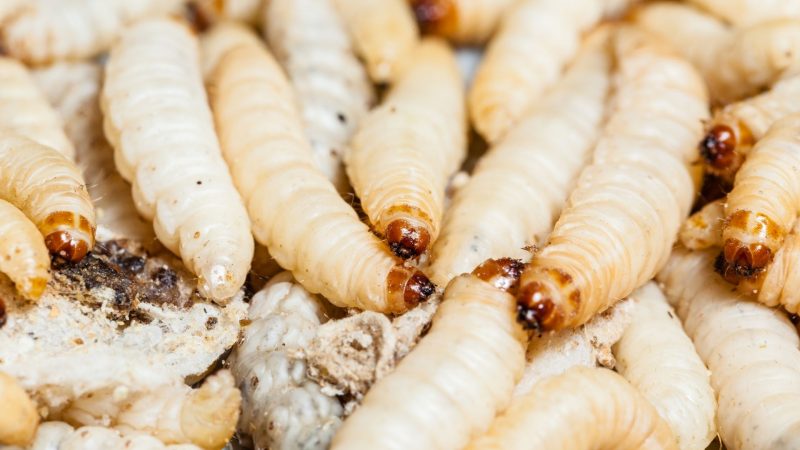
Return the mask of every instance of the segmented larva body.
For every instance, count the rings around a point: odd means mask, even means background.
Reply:
[[[255,26],[261,18],[261,13],[265,0],[190,0],[197,7],[204,20],[213,22],[229,20],[239,22],[244,22]]]
[[[695,5],[702,8],[736,26],[749,26],[774,19],[793,18],[800,18],[800,3],[794,0],[689,0]]]
[[[349,186],[342,162],[342,158],[346,147],[361,120],[367,113],[373,99],[372,87],[365,70],[353,52],[349,37],[339,16],[330,0],[271,0],[266,8],[264,23],[269,44],[276,57],[285,69],[294,88],[317,165],[332,182],[340,193],[347,193]]]
[[[687,248],[694,250],[699,250],[711,247],[722,247],[722,231],[725,221],[725,205],[724,200],[716,200],[706,205],[699,211],[688,218],[681,227],[679,235],[680,242]]]
[[[73,159],[76,151],[64,131],[62,120],[50,105],[31,77],[27,69],[21,64],[13,59],[5,57],[0,57],[0,129],[11,131],[40,143],[57,151],[69,159]]]
[[[505,408],[511,397],[514,385],[521,375],[524,366],[527,335],[515,319],[514,298],[503,290],[515,284],[521,265],[517,260],[488,260],[471,275],[463,275],[453,280],[448,286],[429,332],[389,375],[379,380],[368,392],[359,408],[347,419],[333,441],[331,449],[461,449],[476,435],[485,431],[494,415]]]
[[[210,83],[212,76],[222,57],[229,51],[239,45],[244,44],[250,44],[263,45],[258,36],[249,28],[237,22],[231,21],[223,21],[216,24],[211,28],[202,34],[200,38],[201,70],[205,83]]]
[[[564,66],[578,50],[582,34],[603,17],[617,11],[628,4],[631,0],[525,0],[509,11],[501,22],[497,33],[490,43],[469,93],[469,111],[476,129],[488,142],[493,143],[503,136],[538,99],[547,88],[556,82]]]
[[[318,299],[295,282],[289,273],[285,272],[272,278],[268,284],[251,299],[249,310],[250,323],[244,330],[244,338],[231,357],[231,367],[243,395],[240,431],[253,437],[256,448],[283,450],[298,448],[310,450],[327,448],[333,435],[340,425],[343,411],[338,400],[322,393],[319,386],[307,378],[307,367],[303,352],[311,343],[324,316],[323,306]]]
[[[710,374],[663,294],[653,281],[636,290],[631,296],[633,301],[631,322],[613,349],[616,360],[615,369],[636,388],[656,409],[661,417],[667,422],[676,438],[677,446],[682,450],[705,450],[716,435],[716,399],[710,383]]]
[[[36,226],[45,240],[45,244],[50,252],[73,262],[81,260],[94,245],[95,219],[94,207],[86,190],[84,181],[77,167],[69,160],[58,152],[19,135],[2,132],[0,136],[0,196],[21,210]]]
[[[28,447],[19,447],[5,448],[5,450],[110,450],[200,450],[200,447],[188,444],[172,445],[166,445],[154,437],[143,433],[124,433],[112,428],[97,426],[85,426],[76,429],[64,422],[52,421],[40,424],[33,441]]]
[[[234,186],[219,147],[200,72],[197,42],[188,29],[176,21],[156,19],[142,22],[128,29],[112,50],[106,69],[102,97],[105,133],[115,150],[115,160],[119,173],[133,184],[133,198],[142,215],[152,220],[157,237],[171,251],[181,256],[188,269],[199,277],[198,288],[203,295],[221,303],[233,296],[244,283],[253,253],[253,240],[246,210]]]
[[[622,377],[611,370],[600,368],[574,367],[562,374],[544,379],[528,394],[514,399],[508,409],[495,419],[487,433],[473,441],[466,450],[518,450],[538,448],[553,450],[572,450],[677,449],[673,434],[654,408],[641,394]]]
[[[387,240],[391,249],[402,258],[416,257],[426,252],[429,246],[438,236],[441,224],[445,191],[449,177],[458,169],[466,154],[466,121],[461,77],[453,54],[447,44],[438,39],[426,38],[412,53],[414,64],[398,76],[396,83],[381,106],[373,110],[362,122],[345,156],[345,161],[351,182],[374,229]]]
[[[335,304],[387,312],[402,312],[433,293],[433,287],[421,272],[405,267],[393,257],[386,246],[370,232],[323,174],[317,169],[296,108],[291,87],[271,55],[261,45],[240,45],[223,57],[215,73],[212,101],[223,150],[239,189],[244,197],[253,221],[253,231],[259,242],[267,246],[271,254],[281,266],[291,271],[299,282],[312,293],[320,293]]]
[[[496,28],[504,13],[521,0],[408,0],[414,12],[419,26],[423,32],[437,35],[460,44],[481,44],[487,41]]]
[[[4,200],[0,199],[0,215],[3,219],[0,223],[0,271],[8,276],[14,283],[18,292],[25,298],[31,300],[38,299],[43,292],[50,277],[49,271],[50,259],[47,249],[37,228],[25,214],[14,206]]]
[[[742,280],[737,286],[738,291],[748,295],[754,295],[758,301],[768,306],[781,306],[791,313],[796,314],[800,313],[800,258],[800,222],[796,222],[792,231],[785,239],[781,248],[777,251],[773,260],[766,268],[764,272],[754,279],[750,280]]]
[[[649,280],[666,261],[681,224],[688,213],[694,196],[688,165],[696,159],[696,143],[702,132],[702,120],[708,116],[706,96],[702,80],[687,62],[667,51],[648,35],[631,27],[624,27],[617,30],[615,42],[618,68],[617,87],[611,114],[595,149],[594,160],[581,174],[574,190],[544,249],[538,253],[522,275],[518,294],[520,318],[532,327],[547,330],[578,326]]]
[[[712,265],[714,252],[691,252],[676,248],[668,264],[659,276],[668,298],[683,321],[687,333],[692,339],[699,354],[711,371],[711,382],[718,399],[718,423],[720,436],[727,449],[735,450],[787,449],[800,447],[800,410],[796,407],[800,394],[800,342],[797,331],[784,314],[754,302],[744,301],[724,282],[713,275]]]
[[[527,252],[522,248],[529,244],[537,244],[551,229],[580,170],[588,160],[600,128],[610,83],[610,56],[607,29],[592,36],[562,80],[495,146],[480,160],[467,184],[459,189],[445,215],[441,233],[432,251],[431,279],[438,285],[444,286],[456,275],[468,272],[486,259],[507,256],[526,258]]]
[[[0,445],[26,445],[32,440],[39,422],[39,417],[36,406],[25,391],[19,384],[15,378],[3,372],[0,372],[0,403],[2,407],[0,411]]]
[[[333,0],[353,41],[354,47],[364,61],[371,79],[377,83],[392,82],[418,41],[418,30],[413,15],[405,0]]]
[[[67,59],[76,60],[97,55],[110,47],[121,31],[129,24],[144,17],[166,14],[176,9],[182,2],[174,0],[29,0],[27,4],[11,15],[7,19],[0,27],[0,40],[10,55],[29,64],[41,65]]]

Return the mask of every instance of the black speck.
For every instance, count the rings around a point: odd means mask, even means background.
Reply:
[[[218,322],[218,319],[215,317],[208,317],[207,322],[206,320],[205,326],[207,330],[212,330]]]
[[[337,112],[337,118],[342,124],[346,124],[347,122],[347,118],[343,113],[339,112]]]
[[[202,181],[199,180],[195,183],[198,185],[202,185]]]
[[[668,310],[668,315],[671,319],[674,318],[673,314],[669,311]]]

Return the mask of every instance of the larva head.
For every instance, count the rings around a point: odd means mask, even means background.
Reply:
[[[575,311],[580,305],[580,293],[574,288],[571,276],[557,269],[534,270],[530,268],[523,272],[517,296],[517,318],[526,328],[541,331],[559,330],[566,326],[565,320],[567,313],[563,308],[569,306],[569,311]],[[569,295],[564,292],[571,292]]]
[[[455,5],[452,0],[410,0],[410,5],[414,13],[417,22],[423,33],[428,33],[447,36],[455,32],[457,25],[458,16]]]
[[[722,272],[727,273],[726,279],[730,280],[733,276],[747,278],[752,278],[765,269],[772,260],[774,254],[782,244],[785,233],[773,220],[763,214],[745,210],[737,210],[727,218],[723,234],[723,255],[726,266]]]
[[[4,326],[6,322],[7,318],[6,307],[4,300],[0,297],[0,327]]]
[[[424,253],[427,249],[430,243],[431,238],[430,233],[427,228],[420,223],[413,223],[404,219],[395,219],[386,226],[385,236],[390,248],[398,257],[405,259],[416,257]]]
[[[520,260],[509,258],[503,258],[499,259],[490,259],[486,261],[473,270],[472,274],[480,279],[489,283],[502,290],[507,291],[514,289],[517,285],[524,265]]]
[[[40,231],[45,237],[45,243],[49,251],[53,254],[71,262],[77,262],[84,258],[94,245],[94,238],[95,228],[92,222],[83,216],[72,212],[58,211],[49,214],[39,226]]]
[[[722,170],[733,164],[736,156],[736,136],[732,128],[724,124],[715,124],[707,133],[700,144],[700,150],[701,154],[706,161],[708,165],[717,170]]]
[[[435,286],[423,273],[416,269],[406,267],[399,264],[392,268],[387,276],[387,294],[392,312],[403,312],[415,306],[419,303],[428,299],[435,291]]]

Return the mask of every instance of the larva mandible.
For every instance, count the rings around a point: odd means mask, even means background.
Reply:
[[[285,70],[294,88],[317,165],[332,182],[339,192],[344,194],[349,191],[349,184],[341,161],[348,143],[373,101],[372,87],[363,66],[354,54],[350,40],[343,23],[330,0],[271,0],[265,10],[265,33],[271,48]]]
[[[214,71],[218,65],[221,58],[229,51],[237,46],[245,43],[252,44],[263,45],[258,36],[249,28],[237,22],[231,21],[221,21],[202,34],[199,41],[201,58],[200,63],[203,80],[208,84],[211,80]]]
[[[710,374],[660,289],[654,282],[650,282],[631,294],[632,303],[631,322],[613,349],[616,360],[615,370],[632,384],[656,409],[661,417],[667,422],[676,438],[677,446],[682,450],[705,450],[716,435],[716,399],[710,383]]]
[[[679,228],[689,211],[694,197],[693,183],[687,166],[696,159],[696,143],[702,132],[702,120],[708,116],[706,93],[701,78],[687,62],[670,52],[648,34],[631,27],[620,27],[615,34],[615,51],[618,66],[617,87],[610,116],[595,150],[593,162],[582,172],[565,208],[543,250],[537,254],[523,273],[518,294],[520,320],[534,328],[549,330],[578,326],[649,280],[666,261]]]
[[[55,421],[49,421],[41,424],[38,428],[33,442],[28,446],[4,448],[2,450],[51,450],[55,449],[62,450],[201,450],[200,447],[189,444],[167,445],[152,436],[142,433],[126,433],[113,428],[102,426],[86,426],[75,428],[65,422]]]
[[[356,194],[360,198],[362,207],[376,232],[385,237],[392,251],[401,258],[410,258],[422,255],[437,238],[441,227],[445,191],[449,177],[458,169],[466,154],[466,120],[461,77],[452,51],[445,42],[435,38],[425,38],[412,53],[414,64],[399,74],[384,102],[365,117],[353,138],[345,155],[346,168]]]
[[[796,330],[785,314],[754,302],[745,301],[724,282],[713,274],[712,265],[715,255],[712,251],[690,252],[678,247],[658,279],[664,284],[666,295],[683,321],[687,334],[692,338],[698,353],[711,371],[711,382],[718,398],[718,418],[719,434],[726,448],[733,450],[787,449],[800,447],[800,411],[796,408],[800,393],[800,341]]]
[[[505,12],[521,0],[407,0],[410,4],[422,32],[437,35],[459,44],[477,45],[485,43],[495,30]]]
[[[33,438],[39,423],[39,415],[34,403],[15,378],[3,372],[0,372],[0,402],[3,406],[0,410],[0,445],[6,444],[23,446],[29,443]]]
[[[524,366],[527,335],[515,320],[514,297],[504,291],[515,285],[522,263],[509,259],[486,261],[470,275],[463,275],[453,280],[448,286],[429,332],[389,375],[379,380],[367,393],[361,405],[344,423],[334,438],[331,449],[461,449],[476,435],[485,431],[494,415],[505,408]]]
[[[722,247],[722,231],[725,221],[725,205],[724,200],[716,200],[706,205],[699,211],[690,216],[682,225],[679,234],[679,240],[686,248],[694,250],[700,250],[712,247]]]
[[[480,159],[467,184],[459,189],[445,214],[441,234],[432,249],[430,275],[436,285],[444,286],[455,276],[469,271],[486,259],[507,256],[525,258],[527,253],[523,248],[529,244],[538,244],[540,239],[550,231],[580,170],[588,160],[600,128],[610,84],[609,28],[587,37],[585,46],[565,75],[541,101],[502,140]]]
[[[677,449],[675,438],[667,425],[644,397],[621,376],[610,370],[602,368],[574,367],[561,374],[547,378],[538,383],[530,393],[513,399],[508,409],[495,419],[487,433],[473,441],[465,450],[519,450],[545,448],[551,450],[606,450],[649,449],[656,450]]]
[[[793,0],[689,0],[695,5],[715,15],[736,26],[748,26],[768,21],[773,19],[800,18],[800,2]]]
[[[43,292],[50,278],[50,259],[47,248],[38,229],[25,214],[12,204],[0,199],[0,215],[3,219],[0,223],[0,271],[9,277],[13,281],[18,292],[25,298],[29,300],[34,300],[39,298]]]
[[[305,136],[290,85],[272,56],[261,45],[239,45],[224,56],[216,71],[212,86],[212,103],[223,150],[239,189],[242,193],[253,221],[253,233],[280,265],[293,273],[299,283],[313,293],[319,293],[336,305],[396,313],[402,312],[433,294],[434,287],[421,272],[403,266],[382,242],[370,232],[323,174],[315,166],[311,149]]]
[[[188,29],[175,20],[154,19],[141,22],[126,30],[112,50],[106,68],[101,100],[105,133],[115,150],[115,160],[119,173],[133,185],[133,198],[141,214],[152,221],[157,237],[166,247],[181,257],[188,269],[199,277],[198,285],[201,295],[222,303],[235,294],[244,283],[253,254],[253,240],[247,213],[222,157],[200,72],[197,42]]]

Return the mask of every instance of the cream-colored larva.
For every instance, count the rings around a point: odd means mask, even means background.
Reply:
[[[221,58],[230,50],[241,44],[251,44],[264,45],[254,31],[240,23],[232,21],[221,21],[202,34],[200,38],[201,70],[205,82],[209,84],[214,71],[218,65]]]
[[[0,41],[10,55],[27,63],[37,65],[50,63],[60,60],[76,60],[97,55],[108,48],[128,24],[147,16],[164,15],[176,9],[182,2],[175,0],[29,0],[27,5],[8,17],[0,26]]]
[[[748,26],[775,19],[790,18],[800,18],[800,3],[796,0],[689,0],[695,5],[702,8],[736,26]]]
[[[252,217],[254,234],[280,265],[293,273],[299,283],[313,293],[320,293],[336,305],[398,313],[404,311],[433,293],[433,286],[421,272],[403,266],[380,240],[372,235],[315,164],[310,146],[305,136],[291,87],[273,57],[261,45],[239,45],[222,58],[212,84],[212,102],[223,151]]]
[[[35,404],[13,376],[0,372],[0,417],[0,445],[26,445],[32,440],[39,422],[39,416]]]
[[[564,204],[578,174],[589,158],[600,128],[610,84],[610,56],[607,28],[589,37],[584,48],[564,77],[509,133],[480,160],[467,184],[459,189],[445,215],[441,234],[432,251],[431,279],[438,285],[445,286],[453,277],[470,271],[486,259],[507,256],[525,258],[528,254],[523,247],[539,244],[550,230]]]
[[[198,447],[190,444],[166,445],[154,437],[143,433],[125,433],[113,428],[98,426],[86,426],[75,428],[65,422],[49,421],[41,424],[38,428],[33,442],[29,446],[11,447],[0,447],[4,450],[153,450],[202,450]]]
[[[284,68],[294,88],[304,121],[306,134],[311,143],[317,165],[332,182],[340,193],[348,192],[349,186],[342,162],[344,151],[352,135],[373,102],[372,88],[364,68],[355,55],[343,23],[330,0],[270,0],[266,9],[264,23],[269,44],[279,62]]]
[[[734,450],[791,449],[800,447],[800,410],[796,407],[800,394],[800,342],[797,331],[783,313],[754,302],[745,301],[724,282],[713,274],[712,263],[715,256],[713,251],[691,252],[679,248],[674,251],[668,264],[659,276],[668,298],[683,321],[687,333],[692,339],[699,354],[711,371],[711,382],[717,396],[719,434],[727,449]]]
[[[581,174],[574,190],[544,249],[536,255],[521,277],[518,295],[520,318],[532,327],[547,330],[578,326],[649,280],[666,261],[681,224],[689,211],[693,200],[693,184],[688,167],[697,157],[696,144],[702,132],[702,120],[708,116],[706,93],[701,78],[689,64],[663,47],[649,35],[632,27],[621,27],[616,32],[615,45],[618,68],[617,87],[610,116],[595,150],[593,162]]]
[[[0,199],[0,215],[3,219],[0,223],[0,271],[9,277],[13,281],[18,292],[26,299],[34,300],[40,297],[43,292],[50,277],[49,269],[50,265],[50,259],[47,248],[38,229],[25,214],[12,204]]]
[[[376,232],[386,238],[391,249],[402,258],[416,257],[428,251],[428,246],[436,240],[440,231],[445,191],[449,177],[458,169],[466,155],[466,122],[462,81],[453,53],[445,42],[434,38],[427,38],[411,53],[414,64],[399,74],[384,102],[364,119],[352,140],[345,156],[347,171],[356,194],[360,198],[362,207]]]
[[[333,0],[353,41],[354,47],[364,61],[371,79],[377,83],[392,82],[417,44],[419,33],[413,15],[405,0]]]
[[[177,21],[165,19],[142,21],[125,31],[113,49],[106,67],[101,103],[103,109],[105,134],[115,149],[115,160],[119,173],[133,184],[134,201],[142,215],[152,220],[157,237],[171,251],[181,256],[187,268],[199,277],[198,287],[202,295],[222,303],[231,297],[243,286],[253,254],[253,240],[248,216],[222,157],[200,72],[197,42],[188,29]]]
[[[515,319],[514,297],[504,291],[515,284],[521,265],[517,260],[490,260],[478,267],[472,275],[463,275],[453,280],[446,289],[443,301],[433,319],[431,330],[390,374],[378,381],[368,392],[359,408],[347,419],[333,440],[331,450],[386,449],[461,449],[476,435],[485,432],[495,414],[507,407],[514,385],[521,375],[524,366],[527,335]]]
[[[196,6],[203,20],[210,22],[223,21],[227,20],[246,23],[252,25],[258,24],[265,0],[191,0],[190,3]]]
[[[298,448],[309,450],[327,449],[333,435],[340,425],[343,411],[338,399],[322,393],[319,386],[308,378],[304,350],[308,349],[325,315],[321,301],[295,282],[289,273],[285,272],[272,278],[268,284],[251,299],[249,310],[250,324],[245,328],[243,340],[230,358],[231,366],[243,396],[240,432],[252,437],[255,447],[259,449],[288,450]]]
[[[62,120],[49,104],[47,100],[36,85],[27,69],[20,63],[12,58],[0,57],[0,129],[12,131],[56,150],[69,159],[73,159],[75,152],[73,145],[64,132]]]
[[[631,296],[632,301],[631,322],[613,349],[616,360],[615,370],[626,379],[655,407],[659,414],[669,425],[675,436],[678,448],[682,450],[705,450],[716,435],[716,399],[710,383],[710,374],[660,289],[653,281],[636,290]]]
[[[521,0],[408,0],[415,14],[418,24],[423,32],[438,35],[459,44],[482,44],[487,41],[495,30],[505,12]]]
[[[507,410],[495,419],[487,433],[474,440],[466,450],[520,450],[529,449],[572,450],[677,449],[675,438],[666,422],[661,419],[652,405],[632,386],[621,376],[608,369],[600,368],[575,367],[562,374],[544,379],[527,395],[515,398]]]
[[[469,93],[469,111],[475,127],[484,138],[491,143],[497,142],[539,98],[546,89],[557,81],[563,68],[579,48],[581,35],[603,17],[615,13],[629,4],[632,0],[525,0],[509,11],[501,22],[497,33],[490,43]]]
[[[706,205],[699,211],[690,216],[683,224],[680,229],[679,238],[680,242],[687,248],[694,250],[699,250],[711,247],[722,247],[722,231],[725,221],[725,205],[724,200],[716,200]]]

